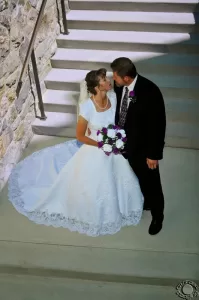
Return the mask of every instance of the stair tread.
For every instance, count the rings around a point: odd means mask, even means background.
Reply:
[[[70,137],[75,137],[76,127],[76,116],[74,113],[75,120],[71,123],[68,118],[67,118],[69,114],[65,113],[65,117],[57,120],[59,121],[55,121],[55,117],[51,114],[61,114],[59,113],[51,113],[50,117],[49,115],[48,111],[46,114],[48,118],[46,121],[33,122],[32,126],[34,131],[34,128],[43,128],[43,134],[52,135],[54,131],[50,131],[48,130],[55,129],[56,131],[55,135],[59,136],[64,136],[68,137],[68,129],[72,130],[73,129],[74,130],[71,136],[71,134],[70,133]],[[199,139],[198,124],[191,124],[180,122],[170,121],[167,125],[166,139],[166,143],[167,145],[167,141],[174,140],[178,140],[178,139],[182,142],[182,146],[184,140],[188,141],[192,141],[194,144],[197,140],[199,146]],[[57,118],[60,118],[60,115],[57,115]],[[60,129],[62,133],[61,135],[60,134]],[[41,134],[41,132],[38,133]]]
[[[183,121],[186,123],[190,123],[192,124],[196,123],[199,125],[198,101],[191,101],[191,103],[185,99],[180,100],[181,105],[179,108],[179,102],[171,98],[166,98],[165,105],[166,105],[168,121],[172,122]],[[71,113],[69,110],[69,106],[77,107],[79,96],[79,92],[70,91],[48,90],[47,91],[44,96],[44,105],[51,105],[51,110],[48,106],[44,106],[46,111],[54,112]],[[61,106],[61,110],[57,110],[57,106]],[[76,110],[72,112],[76,114]]]
[[[13,299],[29,299],[31,294],[31,300],[42,299],[54,300],[55,299],[60,300],[65,298],[66,294],[68,299],[75,300],[79,299],[86,300],[90,298],[96,300],[109,299],[111,294],[115,300],[126,299],[148,300],[157,299],[165,300],[169,298],[171,300],[176,300],[175,290],[173,286],[150,285],[142,284],[133,284],[113,282],[107,282],[65,278],[42,276],[34,276],[14,273],[12,274],[0,274],[0,289],[2,298]]]
[[[63,128],[74,128],[76,125],[77,119],[77,115],[75,114],[70,113],[52,112],[46,112],[47,119],[45,121],[43,120],[37,119],[33,122],[32,126],[50,127]]]
[[[195,55],[181,54],[182,55],[174,54],[165,55],[165,53],[153,52],[144,52],[124,51],[104,50],[76,49],[58,48],[56,54],[52,57],[52,61],[55,60],[74,61],[99,62],[108,63],[110,64],[115,58],[120,57],[126,57],[130,58],[134,62],[141,62],[145,64],[151,63],[160,64],[158,63],[168,64],[172,64],[183,66],[183,65],[196,67],[199,66],[199,55]]]
[[[153,3],[174,4],[198,4],[198,0],[123,0],[123,2],[138,3]],[[121,0],[97,0],[97,2],[121,2]],[[93,2],[93,0],[70,0],[70,2]]]
[[[164,12],[166,13],[158,12],[147,12],[113,11],[105,11],[91,10],[93,11],[87,10],[71,10],[67,15],[68,21],[72,21],[76,20],[80,21],[107,22],[114,22],[121,23],[119,22],[132,23],[140,23],[147,24],[145,23],[156,24],[165,24],[186,25],[195,25],[195,19],[193,13],[172,13]]]
[[[166,136],[172,138],[170,137],[177,138],[182,138],[195,139],[199,140],[199,133],[198,128],[199,124],[197,123],[186,123],[178,121],[169,121],[169,123],[167,119],[167,125]]]
[[[45,92],[43,99],[44,104],[48,104],[65,105],[71,105],[75,106],[77,105],[77,101],[79,97],[79,92],[74,91],[50,90],[50,89]]]
[[[190,40],[190,33],[170,33],[150,32],[128,31],[123,31],[89,30],[83,30],[69,29],[69,35],[59,35],[58,40],[86,41],[107,42],[135,43],[148,44],[162,44],[164,45],[169,44],[184,43],[182,42],[191,43],[199,43],[199,35],[195,35],[195,39]]]
[[[162,75],[162,76],[150,74],[145,74],[145,76],[153,81],[161,88],[162,87],[187,88],[193,88],[197,89],[198,87],[199,81],[199,77],[197,76],[192,76],[186,77],[188,76],[181,75],[171,76],[173,75],[166,76]],[[60,82],[65,83],[63,82],[76,83],[80,82],[85,78],[86,74],[91,70],[64,69],[59,69],[55,68],[50,71],[48,75],[46,76],[45,81]],[[111,77],[112,72],[108,72],[107,75]]]

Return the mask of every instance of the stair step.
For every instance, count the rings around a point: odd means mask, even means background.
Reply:
[[[183,137],[173,137],[167,136],[165,146],[173,148],[177,148],[192,149],[199,150],[199,139],[195,139],[188,137],[187,138]]]
[[[57,39],[58,47],[63,48],[90,49],[103,50],[140,51],[152,52],[169,53],[194,53],[199,54],[199,35],[191,35],[191,37],[189,33],[167,33],[151,32],[145,31],[147,32],[129,31],[87,30],[81,30],[69,29],[69,35],[60,35]]]
[[[121,0],[94,0],[96,1],[90,0],[70,0],[70,10],[98,10],[131,11],[155,12],[191,12],[199,10],[198,5],[198,0],[123,0],[121,5]]]
[[[80,86],[80,82],[84,79],[86,75],[90,70],[65,69],[57,69],[53,68],[45,78],[45,82],[48,89],[63,90],[79,91]],[[150,79],[155,83],[161,88],[168,88],[166,89],[172,88],[183,89],[183,94],[185,89],[189,89],[189,93],[191,93],[192,89],[197,92],[198,88],[199,78],[196,76],[189,76],[189,77],[181,75],[177,76],[170,76],[162,75],[162,76],[151,74],[142,74]],[[107,75],[111,77],[112,72],[108,72]]]
[[[134,30],[135,31],[170,32],[183,32],[187,33],[194,32],[199,32],[199,24],[197,24],[197,17],[192,13],[170,13],[148,12],[111,11],[85,10],[71,10],[67,15],[69,29],[76,29],[109,30],[114,30],[121,31],[125,30],[130,31]]]
[[[120,299],[152,300],[156,299],[161,300],[177,300],[175,286],[166,286],[146,285],[108,282],[98,281],[62,278],[36,276],[12,274],[2,274],[0,277],[0,298],[5,299],[26,300],[24,299],[39,300],[37,299],[60,300],[66,299],[73,300],[82,300],[93,299],[98,300],[105,299],[109,299],[122,300]]]
[[[167,119],[170,121],[179,121],[187,123],[194,123],[199,125],[199,101],[196,100],[190,101],[186,99],[181,99],[177,101],[171,98],[165,99],[165,103],[167,115]],[[77,109],[79,94],[79,92],[64,92],[65,91],[48,90],[45,95],[44,101],[45,112],[55,112],[68,113],[77,114]],[[75,93],[75,102],[72,98]]]
[[[191,112],[176,111],[170,110],[167,114],[167,121],[166,144],[167,146],[176,147],[180,146],[186,148],[192,148],[199,149],[199,119],[197,111],[195,113],[193,112],[194,106]],[[67,113],[55,112],[46,112],[47,117],[47,121],[36,119],[32,126],[34,134],[57,136],[68,137],[76,137],[76,127],[77,115],[74,113],[69,113],[67,111],[67,104],[64,111]],[[51,103],[52,107],[58,105],[52,99]],[[51,91],[51,94],[55,93],[58,91]]]
[[[161,251],[153,250],[148,249],[161,242],[155,240],[152,244],[150,240],[147,246],[142,251],[129,248],[123,244],[123,236],[136,237],[140,236],[132,230],[122,231],[123,235],[119,235],[120,242],[116,243],[113,238],[105,239],[101,238],[97,241],[89,240],[87,236],[82,238],[77,234],[66,231],[60,234],[60,230],[55,230],[51,226],[50,230],[56,233],[58,231],[58,237],[62,236],[61,242],[53,244],[51,238],[46,241],[44,236],[36,243],[37,237],[32,242],[4,241],[0,241],[0,268],[11,267],[24,267],[31,271],[31,269],[41,270],[41,272],[46,270],[46,275],[58,271],[65,273],[65,277],[70,276],[88,279],[94,279],[104,278],[105,281],[136,282],[140,279],[140,283],[157,282],[174,281],[187,278],[194,281],[199,279],[198,274],[198,254],[192,253],[175,252],[163,250]],[[141,224],[141,237],[148,240],[146,230],[150,217],[147,218],[147,223],[145,218],[145,222]],[[110,244],[117,244],[116,248],[111,248]],[[165,232],[162,238],[165,244]],[[45,231],[41,225],[41,232]],[[170,233],[170,226],[163,229],[168,228]],[[67,238],[64,242],[64,236]],[[46,230],[48,237],[49,232]],[[195,208],[195,201],[193,203]]]
[[[165,98],[165,103],[167,115],[167,119],[170,121],[179,121],[187,123],[198,123],[199,127],[199,101],[195,100],[183,99],[184,98],[176,99],[171,97]],[[46,90],[48,91],[44,95],[44,106],[46,112],[55,112],[68,113],[77,114],[77,108],[79,96],[79,92],[69,91]]]
[[[181,138],[190,139],[194,140],[194,139],[198,141],[199,143],[199,123],[195,123],[191,124],[183,122],[177,121],[178,122],[175,121],[171,122],[167,122],[167,128],[166,133],[167,137],[176,138],[174,137]]]
[[[35,134],[42,135],[56,136],[65,137],[75,137],[76,135],[76,129],[77,115],[75,114],[70,113],[50,112],[46,112],[47,119],[45,120],[36,119],[33,123],[32,125],[32,129]]]
[[[79,92],[71,91],[65,91],[51,90],[47,90],[43,97],[44,101],[44,105],[45,111],[50,112],[56,112],[77,113],[77,105],[79,96]]]
[[[161,53],[145,52],[135,52],[99,50],[77,49],[63,49],[58,49],[56,53],[51,60],[53,68],[82,69],[90,69],[90,70],[102,67],[106,68],[107,70],[111,70],[110,65],[113,60],[118,57],[127,57],[131,59],[136,65],[137,69],[139,73],[146,73],[149,69],[151,73],[162,74],[167,74],[176,75],[185,74],[185,76],[192,75],[190,76],[199,75],[199,55],[182,55]]]

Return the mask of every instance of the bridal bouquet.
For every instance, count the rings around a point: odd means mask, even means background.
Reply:
[[[123,150],[126,142],[127,140],[125,131],[118,126],[110,124],[108,127],[104,127],[100,130],[97,131],[97,135],[98,147],[102,149],[105,153],[105,154],[109,156],[112,153],[116,155],[121,153],[121,150]]]

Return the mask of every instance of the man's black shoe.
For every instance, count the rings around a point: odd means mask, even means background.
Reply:
[[[150,225],[149,230],[150,231],[148,231],[150,235],[155,235],[157,234],[161,231],[162,227],[162,221],[161,221],[154,219],[153,219]]]

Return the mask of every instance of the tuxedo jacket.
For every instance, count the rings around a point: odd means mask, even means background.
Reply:
[[[138,76],[134,89],[136,100],[134,101],[130,101],[124,127],[127,137],[127,142],[125,150],[130,161],[149,158],[155,160],[161,160],[163,157],[163,151],[165,143],[166,118],[165,111],[165,107],[163,97],[158,87],[152,82],[146,78],[139,75]],[[123,91],[123,87],[117,87],[114,82],[114,88],[117,98],[117,105],[116,110],[115,123],[118,124],[121,104]]]

